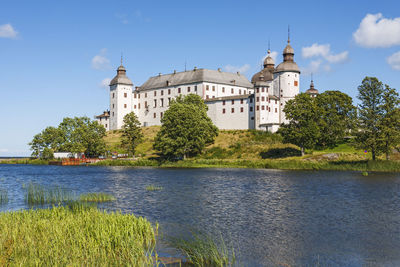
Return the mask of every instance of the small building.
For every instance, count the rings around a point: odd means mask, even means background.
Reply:
[[[318,90],[314,88],[314,84],[312,79],[311,82],[310,87],[305,93],[310,95],[313,99],[314,98],[319,94],[319,91]]]
[[[54,152],[53,154],[55,159],[59,159],[72,158],[83,158],[81,157],[85,154],[84,153],[80,153],[64,152]]]
[[[103,114],[96,116],[95,117],[95,118],[99,124],[103,125],[105,127],[106,131],[109,131],[110,127],[109,120],[110,116],[110,112],[111,111],[107,110],[103,112]]]

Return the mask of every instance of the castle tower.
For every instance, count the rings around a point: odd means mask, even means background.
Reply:
[[[287,101],[294,98],[299,93],[300,83],[300,71],[298,65],[294,61],[294,50],[290,44],[290,37],[288,37],[287,44],[283,51],[283,62],[278,65],[274,72],[274,95],[280,99],[280,123],[284,123],[287,122],[283,109]]]
[[[308,94],[313,98],[315,98],[319,93],[320,92],[316,89],[315,89],[313,80],[311,80],[310,88],[308,90],[307,89],[305,93]]]
[[[122,129],[123,124],[123,120],[124,116],[132,111],[132,94],[133,84],[131,80],[126,76],[126,70],[122,64],[122,57],[121,60],[121,64],[117,70],[117,75],[111,80],[110,85],[110,130]]]

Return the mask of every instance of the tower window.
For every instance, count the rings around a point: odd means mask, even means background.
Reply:
[[[161,96],[165,95],[164,94],[164,91],[162,89],[161,91]]]
[[[147,98],[147,93],[145,93],[145,98]]]
[[[161,101],[160,106],[163,107],[164,105],[164,99],[163,98],[159,100]]]
[[[225,100],[223,100],[222,103],[222,105],[225,105]]]
[[[187,87],[187,92],[190,92],[191,88],[189,87]]]
[[[160,112],[160,118],[163,118],[163,112]]]
[[[206,85],[206,89],[208,92],[209,88],[209,85]]]
[[[171,89],[168,89],[168,93],[170,96],[171,92]]]
[[[231,88],[231,93],[234,94],[234,88]]]
[[[197,91],[197,86],[198,85],[194,86],[194,90]]]
[[[259,106],[257,104],[256,109],[258,112],[259,110]]]
[[[157,107],[157,100],[155,98],[154,103],[154,107]]]
[[[294,86],[298,86],[298,81],[294,81]]]
[[[138,106],[134,105],[134,109],[138,108],[136,107]]]
[[[134,94],[134,98],[136,99],[137,98],[137,94],[135,92]]]
[[[257,88],[256,92],[259,93],[259,88]]]
[[[256,102],[259,102],[260,98],[258,96],[256,99]]]
[[[225,93],[225,87],[222,87],[222,92]]]
[[[242,98],[240,102],[242,105],[244,101],[243,100]]]
[[[262,99],[263,103],[265,101],[265,97],[263,95]]]
[[[223,115],[224,114],[225,114],[226,111],[224,107],[222,110]]]
[[[241,93],[241,89],[239,89],[239,95],[241,95],[242,91]]]
[[[157,94],[157,91],[154,91],[154,96],[158,95]]]
[[[181,91],[181,88],[178,88],[178,92],[180,95]]]
[[[264,105],[260,107],[262,108],[260,109],[265,110],[265,106]]]
[[[253,112],[253,107],[250,107],[250,112]]]
[[[231,101],[232,105],[234,105],[234,100]]]
[[[231,111],[231,113],[234,113],[234,108],[232,108]]]
[[[140,94],[138,94],[138,99],[140,99]]]
[[[275,108],[275,113],[277,113],[277,108]]]
[[[124,108],[127,108],[127,104],[124,104]]]
[[[156,118],[156,113],[153,113],[153,118]]]
[[[124,93],[124,98],[127,98],[127,93]]]
[[[265,88],[263,86],[262,91],[263,92],[265,92]]]
[[[242,112],[243,114],[244,109],[242,106],[240,109],[241,114]]]
[[[215,91],[215,86],[212,86],[212,91]]]
[[[115,106],[113,103],[112,105],[113,109]]]
[[[115,98],[115,93],[113,93],[112,96],[112,98]]]
[[[138,109],[140,109],[140,102],[138,105]]]

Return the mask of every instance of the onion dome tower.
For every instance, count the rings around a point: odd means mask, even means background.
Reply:
[[[315,90],[313,79],[311,79],[310,89],[309,87],[308,91],[307,89],[305,93],[310,95],[312,98],[316,97],[319,93],[319,92],[316,88]]]
[[[271,53],[270,49],[268,49],[267,56],[264,61],[263,63],[263,67],[264,67],[261,71],[253,75],[251,81],[253,84],[260,80],[261,73],[263,76],[263,80],[266,81],[272,81],[274,77],[273,76],[274,69],[275,65],[275,63],[272,57],[271,58]]]

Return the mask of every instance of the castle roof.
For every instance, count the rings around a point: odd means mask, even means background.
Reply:
[[[288,39],[287,44],[283,51],[283,55],[284,61],[277,66],[275,70],[275,72],[280,72],[291,71],[300,73],[300,70],[298,66],[294,60],[294,50],[290,44],[290,39]]]
[[[95,117],[97,118],[101,118],[106,117],[104,118],[110,117],[110,111],[106,110],[108,111],[104,111],[103,114],[101,114]]]
[[[180,72],[175,72],[171,74],[159,75],[150,78],[141,86],[139,88],[140,91],[161,88],[186,84],[189,84],[203,82],[208,82],[228,85],[229,86],[238,86],[248,88],[253,88],[253,86],[243,74],[237,73],[224,72],[220,70],[196,69],[188,71]]]
[[[110,86],[118,84],[133,85],[132,81],[126,76],[126,70],[124,66],[122,65],[122,61],[121,64],[118,68],[117,71],[117,75],[111,80],[110,85]]]
[[[319,94],[319,91],[318,90],[314,88],[314,84],[312,79],[310,86],[311,87],[307,90],[306,91],[307,94],[314,95]]]

